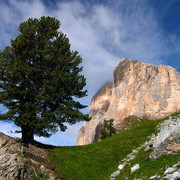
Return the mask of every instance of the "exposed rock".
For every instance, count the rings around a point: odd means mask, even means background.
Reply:
[[[118,175],[119,177],[120,171],[118,169],[117,171],[113,173],[110,177],[110,180],[114,180]]]
[[[14,139],[7,136],[2,133],[0,133],[0,179],[3,180],[32,180],[36,175],[37,177],[37,172],[41,172],[47,175],[47,179],[51,180],[55,180],[56,178],[54,171],[51,169],[53,168],[50,164],[47,154],[43,149],[35,147],[36,146],[29,145],[29,147],[25,147],[21,145],[21,143]]]
[[[118,167],[119,170],[123,170],[125,165],[126,164],[120,164]]]
[[[139,169],[140,168],[139,164],[135,164],[131,169],[131,173],[133,173]]]
[[[173,118],[175,119],[170,119],[165,121],[160,125],[158,129],[159,129],[159,133],[154,137],[150,140],[149,147],[150,145],[152,146],[154,150],[153,151],[150,155],[149,158],[155,159],[162,154],[166,153],[167,154],[172,154],[177,152],[180,151],[180,118]]]
[[[177,164],[173,165],[173,168],[180,168],[180,160]]]
[[[173,174],[169,174],[163,178],[166,180],[179,180],[180,178],[180,171],[176,171],[178,172],[174,172]]]
[[[88,141],[87,140],[91,141],[95,142],[99,140],[99,134],[101,127],[101,123],[98,123],[100,122],[93,119],[97,119],[100,119],[107,111],[109,107],[112,93],[113,84],[112,82],[107,82],[103,87],[102,86],[93,98],[91,104],[89,115],[91,117],[93,117],[94,118],[83,126],[80,130],[78,134],[78,138],[77,143],[79,145],[90,144],[86,142]]]
[[[155,179],[159,176],[157,175],[153,175],[155,176],[152,176],[149,178],[150,180]]]
[[[92,117],[101,118],[107,111],[109,107],[110,103],[111,96],[112,94],[113,82],[107,82],[109,83],[105,83],[98,91],[93,98],[91,104],[90,112],[89,113],[90,117]]]
[[[90,110],[90,116],[93,118],[83,126],[80,130],[78,136],[77,145],[83,145],[92,143],[98,141],[102,122],[109,119],[115,119],[114,124],[123,123],[124,118],[132,115],[136,116],[140,118],[157,119],[162,118],[171,114],[179,110],[180,108],[180,74],[173,68],[169,66],[164,65],[156,66],[149,64],[144,63],[136,60],[127,59],[123,59],[115,69],[114,72],[114,79],[113,83],[109,83],[103,86],[97,93],[93,98],[91,103]]]
[[[164,175],[170,174],[176,171],[176,169],[171,167],[167,169],[166,170],[164,173]]]
[[[169,167],[169,168],[165,170],[164,175],[165,175],[164,178],[166,180],[179,180],[180,178],[180,162],[176,163],[178,164],[173,165],[173,167]]]

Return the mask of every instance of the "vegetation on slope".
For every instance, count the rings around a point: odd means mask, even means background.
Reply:
[[[135,159],[129,162],[129,163],[121,172],[120,176],[117,177],[116,180],[122,180],[126,179],[131,180],[137,179],[139,178],[148,179],[152,176],[156,176],[155,175],[159,176],[163,177],[162,176],[167,168],[168,167],[172,167],[172,166],[180,161],[180,151],[176,152],[178,153],[170,154],[164,154],[160,156],[156,159],[150,159],[148,158],[152,151],[152,149],[147,150],[149,151],[144,151],[144,148],[142,148],[137,154]],[[135,171],[132,175],[130,171],[131,169],[135,164],[139,164],[140,165],[140,169],[136,171]],[[170,116],[173,118],[180,117],[180,111],[177,112]]]
[[[145,119],[139,119],[134,117],[130,117],[126,119],[127,123],[131,125],[128,129],[122,131],[113,136],[94,144],[84,146],[62,147],[56,147],[48,149],[49,155],[52,161],[56,168],[56,170],[59,176],[65,178],[65,180],[105,180],[109,179],[110,175],[114,172],[122,159],[123,159],[136,148],[145,142],[151,134],[156,132],[156,126],[164,120],[158,120],[152,121]],[[151,167],[155,165],[155,160],[147,161],[144,165],[149,172]],[[143,165],[146,161],[142,158],[147,155],[142,153],[137,155],[139,156],[133,161],[137,161],[141,160]],[[125,177],[129,174],[128,170],[123,172]],[[166,164],[170,161],[163,160],[163,164],[165,162]],[[144,174],[147,172],[144,170]],[[144,153],[149,153],[148,151]]]
[[[124,170],[122,170],[120,175],[115,179],[118,180],[123,180],[125,179],[132,180],[136,179],[141,178],[148,180],[151,177],[155,175],[160,176],[158,175],[162,176],[167,168],[167,167],[171,167],[179,161],[180,161],[180,152],[173,154],[168,155],[166,154],[162,155],[156,159],[148,159],[146,158],[150,155],[151,151],[147,151],[147,152],[142,149],[137,155],[135,159],[131,161],[130,162],[127,166],[125,166]],[[139,164],[140,165],[140,169],[136,171],[133,174],[129,171],[131,171],[131,166],[132,168],[135,164]]]

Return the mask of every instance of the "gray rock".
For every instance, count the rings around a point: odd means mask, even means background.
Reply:
[[[176,171],[178,172],[174,172],[173,175],[174,180],[179,180],[180,178],[180,171]]]
[[[118,167],[119,171],[120,170],[124,169],[125,164],[120,164]]]
[[[120,171],[118,170],[116,171],[115,172],[111,174],[110,179],[110,180],[114,180],[116,177],[120,175]]]
[[[137,157],[133,154],[130,154],[126,157],[128,157],[129,161],[135,159]]]
[[[147,147],[143,150],[146,151],[150,150],[150,146],[148,145],[149,146],[145,146]]]
[[[159,176],[157,175],[153,175],[155,176],[152,176],[149,178],[150,180],[155,179]]]
[[[149,142],[150,145],[151,143],[154,150],[150,155],[149,158],[155,159],[161,155],[161,154],[166,153],[171,154],[179,151],[180,149],[180,130],[179,132],[180,126],[180,118],[176,118],[172,119],[169,119],[163,122],[159,127],[159,132],[156,137],[151,139]]]
[[[180,178],[180,171],[177,171],[172,174],[169,174],[163,178],[166,180],[179,180]]]
[[[133,173],[139,169],[140,168],[139,164],[135,164],[131,169],[131,173]]]
[[[171,167],[167,169],[166,170],[164,173],[164,175],[170,174],[176,171],[176,169]]]
[[[173,168],[175,168],[180,167],[180,161],[174,165],[173,164]]]

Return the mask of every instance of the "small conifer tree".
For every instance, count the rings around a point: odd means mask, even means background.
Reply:
[[[101,130],[100,138],[103,139],[104,139],[115,134],[116,132],[116,130],[114,126],[113,127],[113,123],[114,119],[109,119],[111,120],[104,120],[103,126]]]

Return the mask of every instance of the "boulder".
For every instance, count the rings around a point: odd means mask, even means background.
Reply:
[[[164,175],[170,174],[176,171],[176,169],[171,167],[167,169],[166,170],[164,173]]]
[[[169,174],[163,178],[166,180],[179,180],[180,178],[180,171],[176,171],[178,172],[174,172],[173,174]]]
[[[119,170],[123,170],[125,165],[126,164],[120,164],[118,167]]]
[[[114,180],[116,177],[120,175],[120,171],[119,170],[115,171],[112,175],[111,173],[110,180]]]
[[[140,168],[139,164],[135,164],[131,169],[131,173],[133,173],[139,169]]]
[[[151,145],[153,149],[153,151],[150,155],[149,158],[155,159],[161,155],[162,154],[173,154],[179,151],[180,151],[180,117],[174,118],[170,117],[173,118],[165,121],[159,126],[158,131],[159,131],[157,135],[151,139],[148,146],[147,147]]]
[[[150,180],[155,179],[159,176],[157,175],[153,175],[155,176],[152,176],[149,178]]]

